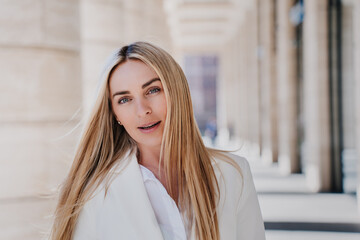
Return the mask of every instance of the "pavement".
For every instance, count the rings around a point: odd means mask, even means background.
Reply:
[[[264,166],[258,161],[250,161],[252,171],[256,188],[258,193],[259,201],[265,224],[267,240],[301,240],[320,240],[324,239],[329,240],[360,240],[360,212],[357,206],[356,198],[355,194],[312,193],[307,188],[305,176],[302,174],[294,174],[287,176],[281,175],[276,164],[269,166]]]

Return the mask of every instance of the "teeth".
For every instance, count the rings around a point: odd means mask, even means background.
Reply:
[[[147,129],[152,127],[158,124],[156,123],[153,124],[145,127],[141,127],[144,129]]]

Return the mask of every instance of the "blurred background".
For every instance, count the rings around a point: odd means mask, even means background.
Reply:
[[[225,149],[238,149],[237,153],[247,157],[251,165],[265,223],[267,239],[360,239],[360,158],[360,0],[46,0],[0,0],[0,142],[1,146],[0,169],[0,239],[42,239],[49,229],[56,201],[56,191],[68,171],[81,130],[81,121],[91,106],[101,71],[107,57],[114,49],[137,40],[150,41],[169,51],[185,70],[191,90],[196,118],[207,145]]]

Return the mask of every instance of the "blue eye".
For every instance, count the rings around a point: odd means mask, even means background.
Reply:
[[[153,88],[148,91],[149,94],[152,94],[160,91],[161,89],[157,87],[155,88]]]
[[[118,103],[121,104],[123,104],[129,101],[129,98],[125,97],[120,99],[119,99]]]

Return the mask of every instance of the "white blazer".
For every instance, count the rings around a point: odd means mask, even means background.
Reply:
[[[117,240],[121,239],[128,240],[163,240],[162,234],[150,202],[148,198],[139,166],[135,154],[131,154],[127,159],[127,164],[121,171],[118,169],[114,171],[115,177],[111,183],[106,196],[104,188],[98,189],[93,196],[84,206],[80,213],[75,229],[73,240]],[[245,159],[231,154],[230,156],[235,160],[242,170],[242,177],[239,173],[233,166],[219,159],[214,159],[213,164],[214,170],[219,184],[220,192],[220,201],[217,207],[220,234],[221,240],[265,240],[265,235],[264,226],[257,197],[248,163]],[[196,240],[194,225],[189,240]]]

